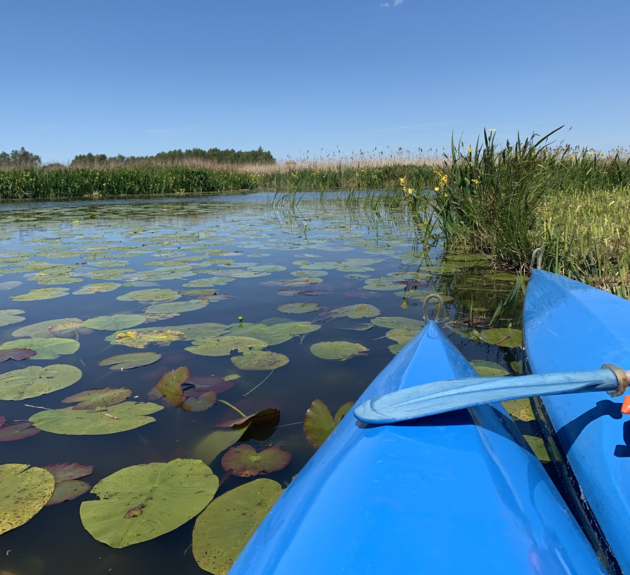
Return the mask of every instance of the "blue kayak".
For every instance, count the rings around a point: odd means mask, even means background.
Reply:
[[[524,312],[524,338],[532,373],[598,369],[604,364],[614,364],[626,370],[630,369],[630,302],[600,290],[549,272],[534,269],[527,290]],[[630,530],[630,439],[630,418],[621,414],[622,397],[613,399],[605,392],[581,394],[546,396],[542,400],[555,431],[585,498],[623,572],[630,573],[630,547],[626,538]]]
[[[460,574],[604,574],[604,569],[552,482],[500,405],[487,405],[393,425],[365,426],[349,413],[277,501],[230,570],[230,575],[279,575]],[[476,376],[476,372],[433,322],[429,324],[395,357],[361,396],[359,402],[400,389],[434,381]]]

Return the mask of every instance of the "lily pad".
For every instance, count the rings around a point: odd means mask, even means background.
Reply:
[[[282,493],[282,488],[280,484],[272,480],[261,478],[240,486],[225,493],[213,501],[209,505],[197,519],[193,532],[193,554],[199,566],[204,570],[217,575],[226,575],[234,562],[262,521]]]
[[[25,320],[25,318],[20,316],[20,314],[24,314],[26,311],[15,309],[11,309],[7,310],[0,310],[0,327],[17,323],[19,323]]]
[[[176,300],[181,297],[178,293],[170,289],[149,289],[147,290],[142,290],[134,291],[117,297],[117,299],[121,301],[137,301],[142,302],[159,301]]]
[[[486,343],[508,348],[515,348],[523,346],[523,334],[522,330],[510,328],[492,328],[481,332],[481,339]]]
[[[63,323],[50,327],[49,330],[50,334],[54,337],[67,338],[77,338],[79,334],[86,335],[93,333],[93,330],[85,327],[82,321]]]
[[[306,413],[303,427],[307,440],[315,449],[319,449],[323,443],[353,406],[354,402],[348,402],[340,407],[333,418],[327,406],[321,400],[316,399],[310,406]]]
[[[98,283],[88,284],[77,290],[73,292],[73,295],[83,295],[99,293],[105,293],[113,291],[120,287],[123,284],[108,282],[104,282],[102,283]]]
[[[144,315],[130,314],[114,314],[114,315],[94,317],[83,322],[84,326],[93,330],[118,331],[135,327],[147,321]]]
[[[100,481],[92,491],[101,500],[83,502],[80,509],[81,521],[88,532],[97,540],[114,548],[120,548],[150,540],[174,530],[200,513],[212,499],[218,488],[218,479],[207,466],[198,460],[176,459],[167,463],[154,463],[129,467],[121,470]]]
[[[76,463],[65,463],[61,464],[54,464],[43,467],[53,475],[56,483],[83,478],[93,473],[94,467],[87,465],[83,465]]]
[[[164,408],[153,403],[139,403],[127,401],[123,403],[109,407],[104,411],[76,411],[71,407],[63,409],[42,411],[32,416],[29,420],[40,429],[51,433],[67,435],[103,435],[128,431],[146,425],[156,420],[148,416]]]
[[[44,288],[40,289],[35,289],[28,292],[28,293],[15,296],[11,296],[11,299],[15,301],[36,301],[53,299],[69,295],[69,288]]]
[[[190,373],[187,367],[183,366],[173,370],[167,371],[149,392],[147,396],[151,399],[158,399],[163,396],[169,403],[175,406],[181,406],[184,400],[184,394],[181,385],[190,378]]]
[[[251,477],[261,475],[266,475],[272,472],[280,470],[287,466],[291,460],[291,454],[282,450],[279,445],[267,448],[257,453],[255,448],[248,444],[244,444],[229,449],[227,453],[222,457],[221,464],[225,472],[229,471],[234,475],[240,477]]]
[[[12,336],[18,338],[48,338],[55,337],[50,333],[49,329],[54,326],[66,323],[81,322],[81,320],[77,318],[62,318],[60,319],[48,320],[22,327],[12,332]]]
[[[242,356],[230,357],[233,364],[238,368],[244,370],[272,370],[283,366],[289,363],[289,358],[282,354],[271,352],[255,350],[244,352]]]
[[[328,295],[335,293],[331,290],[325,289],[311,289],[309,290],[301,290],[296,293],[299,295],[313,297]]]
[[[368,317],[369,318],[380,315],[380,310],[374,306],[367,304],[356,304],[334,309],[330,311],[320,314],[321,317],[328,317],[332,318],[343,317],[348,317],[352,319],[356,319]]]
[[[11,349],[7,349],[0,351],[0,364],[9,360],[20,361],[28,358],[34,356],[36,352],[34,350],[23,348],[15,348]]]
[[[161,359],[161,354],[150,352],[138,352],[140,353],[121,354],[104,359],[98,362],[98,366],[109,366],[111,370],[117,371],[120,370],[128,370],[153,364]]]
[[[404,346],[408,343],[418,334],[419,330],[413,329],[393,329],[386,332],[386,337]]]
[[[190,311],[195,311],[203,308],[208,305],[208,301],[196,299],[198,300],[193,300],[178,302],[172,302],[152,305],[147,309],[147,313],[182,313]]]
[[[7,281],[5,282],[0,282],[0,290],[5,290],[12,289],[21,285],[22,285],[22,282],[18,281]]]
[[[74,353],[79,349],[80,345],[78,341],[64,338],[58,338],[52,337],[50,338],[35,338],[15,340],[4,343],[0,346],[0,350],[22,348],[34,350],[36,354],[30,358],[36,360],[52,360],[56,359],[61,355],[70,355]]]
[[[389,329],[402,329],[415,330],[417,332],[424,327],[425,323],[424,321],[414,319],[405,317],[378,317],[371,320],[371,323],[377,326]]]
[[[131,390],[123,388],[107,388],[84,391],[79,393],[65,398],[60,402],[65,404],[72,403],[78,403],[72,408],[75,410],[85,410],[106,407],[121,403],[131,396]]]
[[[12,424],[0,426],[0,442],[7,442],[21,440],[32,436],[40,432],[40,429],[34,428],[30,422],[20,422]]]
[[[77,382],[82,376],[82,371],[71,365],[51,365],[43,368],[35,366],[8,372],[0,375],[0,400],[17,401],[41,396],[70,386]]]
[[[368,355],[363,352],[369,351],[369,349],[360,344],[343,341],[334,341],[330,342],[322,342],[312,345],[310,349],[311,353],[317,357],[328,360],[339,360],[343,361],[361,355]]]
[[[0,508],[2,512],[0,516],[0,535],[26,523],[42,509],[51,496],[54,490],[54,477],[44,469],[23,464],[6,464],[0,466]]]
[[[502,404],[510,416],[521,421],[526,422],[535,421],[536,417],[533,413],[531,402],[529,398],[522,398],[524,399],[519,399],[502,402]]]
[[[51,497],[46,504],[46,507],[59,504],[68,501],[73,500],[88,492],[92,489],[91,485],[83,481],[77,480],[70,480],[57,483],[55,483],[55,489]]]
[[[276,308],[276,310],[282,313],[291,314],[302,314],[311,313],[317,311],[321,309],[320,305],[316,303],[291,303],[282,305]]]
[[[365,285],[361,288],[366,290],[383,291],[394,291],[400,289],[400,285],[396,283],[396,280],[389,278],[372,278],[365,280]]]
[[[506,376],[510,375],[508,371],[501,366],[499,364],[483,360],[471,360],[470,363],[481,377]]]
[[[234,350],[241,352],[245,352],[255,348],[259,349],[267,347],[267,343],[259,339],[243,336],[230,336],[226,335],[217,338],[194,341],[192,346],[184,349],[196,355],[209,356],[215,357],[222,356],[228,356]]]
[[[151,344],[162,346],[168,346],[171,342],[185,340],[186,338],[183,332],[166,328],[149,330],[149,329],[124,331],[116,332],[105,339],[114,345],[122,345],[138,349],[143,349]]]
[[[236,443],[246,432],[248,428],[248,424],[244,426],[236,429],[231,428],[227,429],[218,429],[209,434],[201,441],[197,445],[193,451],[193,456],[198,459],[202,460],[205,464],[209,465],[215,460],[218,455]]]

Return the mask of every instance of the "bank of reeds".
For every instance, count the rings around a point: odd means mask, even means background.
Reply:
[[[129,168],[123,167],[99,169],[93,168],[46,169],[38,168],[23,170],[17,169],[0,171],[0,198],[7,199],[83,197],[137,195],[152,195],[191,192],[221,192],[237,190],[253,190],[260,186],[260,176],[253,173],[223,170],[214,170],[177,166],[152,166],[148,167]]]
[[[518,139],[513,145],[497,146],[493,133],[485,133],[483,141],[473,149],[453,143],[450,158],[436,173],[437,183],[433,198],[449,250],[461,249],[491,254],[499,266],[505,269],[526,269],[534,247],[542,247],[544,254],[543,267],[625,296],[630,258],[628,251],[630,224],[628,209],[630,205],[630,160],[618,153],[607,156],[592,151],[563,148],[551,150],[548,143],[552,133],[542,138]]]

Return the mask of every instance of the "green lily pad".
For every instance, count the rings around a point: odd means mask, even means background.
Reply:
[[[130,397],[132,393],[131,390],[123,388],[109,388],[96,389],[85,391],[79,393],[65,398],[60,402],[65,404],[72,403],[78,403],[72,408],[75,410],[83,410],[94,409],[102,407],[106,407],[121,403]]]
[[[149,289],[147,290],[142,290],[134,291],[117,297],[117,299],[121,301],[137,301],[142,302],[159,301],[176,300],[181,297],[178,293],[170,289]]]
[[[233,445],[244,435],[248,428],[249,424],[239,428],[219,429],[212,432],[197,444],[193,451],[193,456],[198,459],[202,460],[205,464],[209,465],[215,460],[218,455]]]
[[[291,275],[298,277],[310,277],[317,278],[322,277],[328,275],[328,272],[324,271],[319,271],[310,269],[308,270],[302,270],[291,272]]]
[[[58,319],[48,320],[22,327],[12,332],[12,336],[18,338],[50,338],[55,337],[49,332],[50,328],[60,324],[71,323],[81,323],[81,320],[77,318],[62,318]]]
[[[0,400],[15,401],[37,397],[66,388],[79,381],[82,376],[81,370],[73,366],[67,365],[51,365],[42,368],[35,366],[8,372],[0,375]]]
[[[78,339],[78,335],[89,335],[94,331],[85,327],[82,321],[72,322],[63,323],[50,327],[49,330],[50,334],[54,337],[65,338],[74,338]]]
[[[233,364],[238,368],[244,370],[272,370],[283,366],[289,363],[289,358],[281,354],[272,352],[255,350],[244,352],[242,356],[230,357]]]
[[[112,406],[103,411],[76,411],[71,407],[63,409],[43,411],[34,415],[29,419],[37,428],[51,433],[67,435],[103,435],[128,431],[146,425],[156,420],[148,416],[164,408],[153,403],[139,403],[126,401],[120,404]]]
[[[185,398],[181,385],[190,378],[190,373],[186,365],[173,370],[167,371],[159,380],[153,388],[149,391],[148,396],[151,399],[158,399],[163,396],[170,404],[176,406],[182,406]]]
[[[303,427],[307,440],[315,449],[319,449],[324,442],[351,408],[355,402],[348,402],[340,407],[333,418],[327,406],[321,400],[316,399],[310,406],[306,413]]]
[[[81,521],[88,532],[97,540],[114,548],[122,548],[153,539],[174,530],[200,513],[212,499],[218,488],[218,479],[206,465],[197,460],[176,459],[167,463],[154,463],[129,467],[121,470],[100,481],[92,491],[101,500],[83,502],[80,509]]]
[[[339,360],[343,361],[361,355],[368,355],[364,353],[370,350],[360,344],[343,341],[334,341],[332,342],[322,342],[312,345],[310,349],[311,353],[317,357],[328,360]]]
[[[0,310],[0,327],[22,322],[26,319],[19,314],[24,314],[26,311],[15,309],[11,309],[7,310]]]
[[[15,301],[35,301],[53,299],[69,295],[69,288],[44,288],[40,289],[35,289],[28,292],[28,293],[15,296],[11,296],[11,299]]]
[[[300,314],[311,313],[317,311],[321,309],[320,305],[316,303],[292,303],[288,304],[285,304],[277,307],[276,310],[282,313],[291,314]]]
[[[508,371],[503,368],[503,367],[496,363],[490,362],[483,360],[471,360],[470,363],[481,377],[506,376],[510,375]]]
[[[357,304],[353,305],[345,306],[320,314],[321,317],[328,317],[332,318],[343,317],[348,317],[353,319],[377,317],[381,313],[379,309],[374,306],[367,304]]]
[[[53,476],[43,468],[31,467],[25,464],[6,464],[0,466],[0,510],[0,535],[26,523],[42,509],[53,493],[55,485]]]
[[[94,330],[115,331],[123,330],[135,327],[147,321],[144,315],[132,314],[114,314],[114,315],[94,317],[83,322],[84,326]]]
[[[221,464],[225,472],[229,471],[234,475],[240,477],[251,477],[261,475],[266,475],[272,472],[280,470],[287,466],[291,460],[291,454],[282,450],[279,445],[267,448],[257,453],[255,448],[248,444],[244,444],[229,449],[227,453],[222,457]]]
[[[386,337],[404,346],[408,343],[418,334],[419,330],[413,329],[393,329],[386,332]]]
[[[497,345],[501,347],[512,348],[523,347],[523,335],[522,330],[510,328],[492,328],[481,332],[481,339],[486,343],[493,345]],[[29,347],[27,346],[14,346],[17,347]]]
[[[522,398],[524,399],[519,399],[502,402],[502,405],[513,419],[517,419],[524,422],[528,422],[535,421],[536,417],[533,413],[531,402],[529,398]]]
[[[0,346],[0,350],[8,349],[23,348],[34,350],[37,353],[29,359],[34,360],[51,360],[56,359],[61,355],[69,355],[74,353],[78,350],[80,346],[79,342],[71,339],[50,337],[52,338],[35,338],[15,340],[4,343]]]
[[[194,280],[188,283],[182,284],[186,287],[205,288],[210,288],[218,286],[222,286],[230,282],[235,281],[235,278],[229,277],[213,277],[209,278],[201,279]]]
[[[286,267],[281,266],[277,265],[258,265],[249,268],[249,271],[260,272],[274,272],[285,271]]]
[[[378,291],[394,291],[400,289],[400,285],[396,283],[395,284],[396,280],[389,278],[372,278],[365,280],[365,284],[362,289]]]
[[[230,336],[226,335],[217,338],[194,341],[192,346],[184,349],[196,355],[209,356],[215,357],[222,356],[228,356],[234,350],[241,352],[245,352],[251,349],[262,349],[268,345],[265,341],[245,336]]]
[[[150,365],[160,360],[162,356],[160,354],[152,352],[139,352],[137,353],[123,354],[110,357],[97,362],[99,366],[109,366],[113,371],[134,369],[140,367]]]
[[[199,566],[204,570],[217,575],[226,575],[234,562],[262,521],[282,493],[282,488],[280,484],[272,480],[261,478],[240,486],[225,493],[213,501],[209,505],[197,519],[193,532],[193,555]]]
[[[389,329],[401,329],[416,330],[416,333],[425,326],[425,322],[423,321],[405,317],[378,317],[371,320],[371,323],[377,326]]]
[[[195,311],[203,308],[207,306],[209,302],[202,300],[190,300],[188,301],[154,304],[147,309],[147,313],[182,313],[190,311]]]

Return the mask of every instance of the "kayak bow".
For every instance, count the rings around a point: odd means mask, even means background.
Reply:
[[[606,572],[546,473],[500,405],[487,405],[396,425],[368,426],[359,423],[351,416],[346,416],[285,491],[258,528],[231,569],[231,575],[399,574],[436,573],[443,575],[467,573],[530,575],[534,573],[593,574]],[[362,394],[359,403],[381,395],[431,381],[475,377],[475,371],[432,321],[399,353]]]

